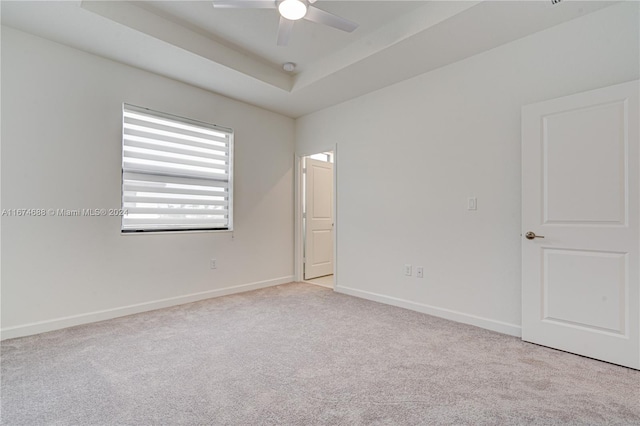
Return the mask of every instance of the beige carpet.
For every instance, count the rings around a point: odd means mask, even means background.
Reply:
[[[307,284],[291,284],[235,295],[25,338],[2,342],[2,425],[433,425],[447,424],[456,425],[640,425],[640,372],[526,343],[519,339],[397,308],[334,293],[329,289]]]

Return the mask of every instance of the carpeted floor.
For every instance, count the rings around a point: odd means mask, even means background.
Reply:
[[[342,295],[314,285],[294,283],[9,341],[2,342],[2,425],[367,425],[521,425],[640,425],[640,372],[530,344],[515,338],[390,306]]]

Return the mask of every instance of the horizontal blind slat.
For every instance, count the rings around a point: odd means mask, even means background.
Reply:
[[[217,224],[222,225],[226,224],[227,220],[225,219],[211,219],[205,224],[202,223],[202,219],[196,218],[187,218],[170,217],[166,218],[129,218],[126,223],[130,225],[141,224],[154,224],[171,226],[172,225],[198,225],[207,226],[210,224]]]
[[[208,168],[226,171],[229,169],[228,165],[218,164],[213,164],[203,160],[195,159],[190,159],[167,156],[152,153],[131,151],[125,150],[124,153],[124,160],[131,158],[161,162],[162,163],[176,165],[183,165]],[[148,165],[149,169],[153,171],[153,165]]]
[[[182,147],[163,145],[153,141],[137,140],[125,140],[125,146],[127,147],[142,148],[167,153],[196,156],[198,157],[223,161],[229,161],[229,156],[217,154],[213,153],[218,151],[207,152],[197,151]]]
[[[130,161],[125,163],[124,161],[123,168],[125,172],[140,174],[155,174],[159,176],[191,178],[201,180],[209,180],[212,182],[228,182],[229,175],[219,170],[206,172],[199,170],[188,170],[173,167],[154,164],[154,169],[152,170]]]
[[[218,142],[227,143],[228,141],[228,136],[217,136],[196,131],[177,128],[174,124],[174,126],[147,121],[136,118],[125,116],[124,123],[130,125],[148,129],[152,131],[158,131],[164,133],[173,133],[182,135],[182,137],[186,136],[199,139],[204,139]]]
[[[208,216],[225,216],[229,213],[227,209],[216,210],[208,208],[197,209],[193,208],[156,208],[134,207],[125,208],[128,213],[127,217],[130,218],[134,215],[139,214],[161,214],[163,215],[176,214]]]
[[[205,200],[194,198],[175,198],[153,197],[138,196],[124,195],[122,200],[126,203],[136,203],[171,204],[194,205],[211,205],[224,206],[228,205],[228,201],[224,200]]]
[[[225,191],[219,191],[203,189],[194,189],[163,187],[158,187],[143,185],[138,185],[125,182],[123,189],[124,192],[139,192],[159,194],[173,194],[196,195],[202,195],[220,197],[228,197],[229,193]],[[134,194],[126,194],[129,195],[136,195]]]
[[[215,146],[216,145],[226,145],[227,143],[226,139],[201,137],[205,135],[195,136],[186,135],[173,131],[169,131],[157,129],[151,127],[128,123],[124,122],[123,125],[125,134],[132,132],[140,132],[149,135],[159,136],[171,138],[181,141],[203,143]]]
[[[128,104],[123,104],[124,117],[141,118],[148,121],[169,121],[173,126],[184,125],[188,128],[197,128],[197,130],[209,133],[220,134],[231,134],[233,133],[232,129],[223,127],[206,122],[199,121],[161,112],[151,110],[147,108],[143,108]]]
[[[160,183],[184,185],[190,185],[217,188],[228,188],[227,176],[222,174],[216,175],[224,180],[215,180],[204,178],[201,179],[192,177],[172,176],[159,175],[142,172],[124,171],[123,174],[123,178],[125,182],[137,182]]]
[[[137,130],[129,129],[125,128],[123,134],[137,137],[146,138],[154,140],[173,143],[185,145],[200,148],[210,149],[214,149],[219,151],[228,152],[228,145],[220,143],[215,145],[210,143],[181,139],[164,135],[159,135]]]

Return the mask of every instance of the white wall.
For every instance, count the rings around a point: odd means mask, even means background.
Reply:
[[[235,232],[120,236],[120,220],[116,217],[2,217],[2,318],[3,338],[22,335],[256,287],[291,281],[293,272],[293,178],[294,120],[187,85],[4,27],[2,33],[2,208],[119,208],[121,201],[121,104],[126,102],[235,129]],[[209,270],[209,258],[217,258],[218,270]]]
[[[390,303],[517,335],[520,322],[520,231],[520,110],[522,105],[639,78],[639,53],[638,2],[616,5],[359,98],[298,119],[296,134],[297,152],[310,153],[338,142],[337,171],[337,290]],[[404,263],[425,267],[425,279],[403,276]],[[467,197],[478,196],[478,211],[466,211]]]

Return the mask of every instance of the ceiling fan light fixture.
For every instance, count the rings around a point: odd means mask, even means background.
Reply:
[[[286,19],[294,21],[302,18],[306,15],[307,11],[307,6],[303,1],[299,0],[285,0],[278,4],[279,13]]]

